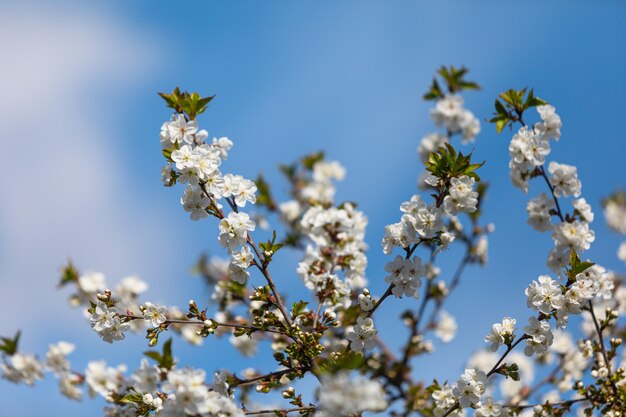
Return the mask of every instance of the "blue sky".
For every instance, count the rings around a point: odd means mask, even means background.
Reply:
[[[434,129],[428,117],[429,104],[420,99],[440,64],[466,65],[483,90],[466,94],[466,105],[482,120],[490,116],[496,93],[508,88],[535,87],[536,94],[554,104],[564,123],[562,140],[553,145],[552,159],[578,166],[584,196],[594,207],[596,240],[587,255],[607,267],[624,270],[614,255],[622,237],[607,231],[599,205],[600,198],[626,183],[623,157],[626,57],[625,3],[621,2],[428,2],[332,1],[306,2],[113,2],[94,4],[65,1],[53,6],[46,3],[0,4],[1,42],[0,86],[9,99],[0,105],[0,140],[8,157],[0,168],[0,194],[0,315],[1,335],[24,329],[23,348],[44,355],[47,344],[62,339],[78,342],[73,361],[80,369],[91,359],[102,357],[114,364],[124,361],[134,368],[146,346],[140,336],[112,347],[97,340],[78,312],[66,307],[66,294],[54,290],[59,266],[70,256],[81,268],[105,271],[111,284],[134,272],[152,284],[147,297],[160,302],[183,305],[189,298],[202,299],[206,291],[187,272],[201,252],[218,253],[215,222],[191,222],[178,203],[182,190],[161,187],[158,129],[169,114],[155,93],[178,86],[218,96],[200,122],[211,134],[228,136],[236,143],[225,169],[251,177],[262,171],[270,180],[279,181],[276,165],[320,148],[345,165],[348,174],[338,191],[338,200],[356,200],[370,219],[367,240],[371,247],[368,274],[373,292],[384,291],[383,268],[386,259],[379,249],[384,226],[398,220],[398,205],[413,194],[420,165],[415,151],[421,137]],[[493,322],[508,314],[524,321],[528,315],[522,291],[532,279],[546,272],[545,257],[552,240],[531,230],[525,223],[526,200],[545,189],[534,183],[528,197],[512,186],[508,177],[508,134],[498,136],[486,122],[474,146],[476,158],[488,160],[480,175],[491,184],[484,217],[497,226],[490,238],[490,263],[485,269],[470,268],[447,309],[458,318],[460,331],[452,344],[438,347],[437,361],[416,361],[416,376],[455,378],[470,353],[483,346],[482,338]],[[33,390],[0,382],[4,394],[0,417],[30,416],[45,411],[47,415],[97,416],[101,402],[72,403],[58,396],[52,378]],[[223,345],[210,340],[201,348],[179,348],[183,362],[214,369],[253,364],[222,352]],[[395,337],[403,331],[396,316],[412,302],[398,299],[376,313],[383,337]],[[301,294],[293,268],[299,257],[287,252],[279,261],[281,286]],[[453,250],[440,260],[444,276],[451,276],[460,253]]]

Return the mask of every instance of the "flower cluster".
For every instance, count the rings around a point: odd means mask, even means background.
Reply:
[[[163,403],[162,408],[157,415],[164,417],[171,417],[185,415],[220,416],[243,416],[242,412],[233,402],[230,398],[215,390],[206,385],[205,380],[205,372],[201,370],[188,368],[182,368],[168,372],[167,379],[162,388],[163,392],[167,394],[167,400]]]
[[[561,120],[559,116],[555,113],[554,107],[546,105],[536,107],[541,118],[541,122],[530,128],[524,124],[513,137],[510,144],[509,149],[511,160],[509,164],[513,184],[526,192],[528,191],[528,181],[536,167],[544,166],[546,156],[550,153],[550,139],[558,140],[560,138]]]
[[[350,203],[346,203],[339,207],[325,207],[318,205],[311,206],[303,215],[300,223],[300,227],[313,244],[307,246],[304,259],[299,263],[297,270],[306,287],[315,292],[319,300],[331,311],[338,307],[348,307],[351,303],[350,297],[351,291],[360,289],[367,285],[365,274],[367,259],[364,253],[367,247],[364,241],[367,217]],[[339,273],[343,273],[344,280],[340,277]]]
[[[385,282],[393,286],[392,291],[393,295],[400,298],[403,296],[418,298],[418,290],[422,284],[421,278],[424,274],[424,270],[419,257],[415,256],[409,259],[404,258],[398,254],[394,260],[390,262],[385,266],[385,270],[390,274],[385,277]]]
[[[458,404],[461,409],[466,408],[478,408],[482,407],[481,396],[485,393],[487,385],[487,377],[484,372],[469,368],[468,367],[453,386],[445,385],[434,391],[432,396],[435,404],[435,415],[441,415],[448,410]],[[454,414],[458,415],[461,411],[459,410]]]
[[[447,213],[451,215],[455,215],[459,213],[471,213],[475,212],[478,201],[478,193],[473,190],[475,179],[467,176],[462,176],[460,177],[451,179],[448,194],[444,199],[444,208]]]
[[[474,141],[480,130],[480,122],[472,113],[463,106],[464,102],[462,96],[454,94],[450,94],[436,101],[434,108],[430,110],[430,115],[436,126],[445,128],[449,135],[457,133],[461,133],[462,139],[464,144]]]
[[[382,242],[383,252],[390,255],[394,247],[407,248],[423,239],[429,239],[439,235],[443,234],[447,231],[444,224],[444,214],[443,210],[434,204],[428,205],[422,199],[419,195],[413,195],[410,200],[401,204],[400,209],[403,214],[400,222],[389,225],[385,227],[385,234]],[[450,241],[454,238],[450,237]]]
[[[326,415],[330,417],[341,417],[349,415],[359,414],[365,411],[381,411],[387,408],[387,399],[382,385],[378,382],[362,376],[352,376],[346,372],[341,372],[333,375],[325,375],[322,379],[318,395],[320,410]]]

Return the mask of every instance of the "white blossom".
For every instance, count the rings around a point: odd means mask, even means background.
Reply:
[[[48,369],[54,372],[56,376],[61,376],[70,370],[70,364],[66,357],[75,350],[75,345],[71,343],[63,341],[57,342],[59,343],[49,345],[48,351],[46,355],[45,364]]]
[[[458,326],[454,316],[445,311],[441,311],[439,315],[439,319],[436,326],[435,330],[435,334],[442,342],[447,343],[451,342],[454,338],[456,334]]]
[[[487,380],[486,374],[484,372],[469,368],[467,368],[455,385],[453,389],[453,393],[462,408],[468,408],[479,404],[481,397],[484,393],[486,388]]]
[[[552,161],[549,165],[548,170],[551,175],[550,182],[554,189],[554,195],[557,197],[568,197],[570,196],[579,197],[581,193],[581,183],[577,176],[577,171],[576,167],[570,165],[562,164]]]
[[[220,220],[219,225],[220,234],[219,239],[220,243],[231,251],[245,244],[247,240],[247,231],[255,231],[255,223],[250,218],[248,214],[243,212],[231,212],[227,217]]]
[[[476,206],[478,202],[478,193],[472,190],[475,182],[474,178],[466,176],[462,176],[460,177],[452,178],[450,181],[449,193],[444,199],[444,208],[448,214],[455,215],[460,212],[469,213],[476,211]]]
[[[544,135],[557,141],[560,139],[562,123],[560,118],[555,112],[555,108],[550,105],[541,105],[536,108],[542,120],[543,121],[537,124],[537,129]]]
[[[41,364],[34,355],[24,354],[17,352],[10,356],[5,362],[0,364],[0,369],[2,372],[2,377],[13,383],[22,383],[28,385],[33,385],[35,381],[43,379],[43,368]]]
[[[546,352],[553,342],[553,335],[550,329],[550,324],[546,321],[540,321],[535,317],[529,317],[529,324],[523,328],[524,332],[529,336],[526,340],[526,345],[524,352],[527,356],[531,356],[534,354],[542,354]]]
[[[365,411],[384,411],[387,407],[387,402],[385,392],[382,386],[378,381],[361,375],[352,376],[347,372],[343,371],[333,375],[327,374],[323,375],[321,379],[321,386],[318,392],[319,407],[326,417],[344,417],[359,414]]]
[[[527,206],[528,218],[527,223],[531,225],[536,231],[545,231],[552,230],[553,227],[551,223],[551,211],[556,207],[553,199],[542,192],[538,197],[530,200]]]
[[[496,323],[492,325],[492,329],[490,333],[484,338],[485,342],[491,343],[490,349],[495,352],[499,347],[500,345],[504,344],[507,340],[511,341],[513,337],[515,329],[516,321],[514,318],[504,317],[501,323]]]
[[[375,345],[374,337],[377,335],[377,331],[371,318],[367,318],[359,317],[356,324],[353,326],[353,330],[347,333],[347,338],[350,342],[350,348],[355,351],[361,351],[364,349],[372,349]]]
[[[162,306],[157,306],[149,302],[146,302],[143,307],[143,318],[147,324],[153,327],[158,327],[166,321],[166,308]]]

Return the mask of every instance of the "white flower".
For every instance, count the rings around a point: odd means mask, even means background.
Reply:
[[[193,220],[197,220],[209,217],[209,215],[206,210],[209,205],[210,205],[211,201],[204,193],[200,187],[194,187],[190,185],[185,189],[183,197],[181,199],[181,203],[186,211],[191,213],[189,217]]]
[[[417,151],[421,161],[425,163],[429,160],[430,153],[439,151],[437,150],[448,142],[448,138],[446,135],[438,133],[431,133],[422,138],[418,147]]]
[[[78,285],[81,291],[89,295],[94,295],[102,291],[106,288],[106,282],[104,274],[97,272],[90,272],[85,273],[79,277],[78,281]]]
[[[570,222],[565,222],[560,224],[555,227],[552,237],[557,246],[568,247],[575,251],[580,252],[589,249],[591,244],[595,239],[595,235],[594,231],[590,229],[588,223],[577,220]]]
[[[173,121],[169,122],[167,127],[169,138],[172,143],[180,143],[185,142],[189,144],[193,143],[194,139],[194,134],[198,131],[198,127],[197,122],[193,121],[194,120],[187,121],[184,115],[179,114]]]
[[[560,276],[562,273],[562,267],[568,264],[569,262],[570,249],[567,247],[558,245],[550,251],[547,264],[549,268],[556,272]]]
[[[231,140],[226,137],[222,137],[218,138],[213,138],[212,143],[212,145],[218,149],[220,158],[223,160],[227,159],[228,153],[228,151],[232,148],[233,144]]]
[[[146,302],[143,307],[143,317],[146,323],[154,327],[158,327],[166,321],[166,308],[162,306],[157,306],[149,302]]]
[[[506,317],[500,323],[496,323],[492,325],[492,329],[490,333],[484,339],[486,343],[491,343],[490,349],[495,352],[501,344],[504,344],[507,340],[511,341],[513,338],[514,332],[516,328],[516,320],[512,318]]]
[[[524,352],[527,356],[532,356],[534,353],[541,354],[545,353],[551,345],[553,341],[553,335],[550,329],[550,324],[546,321],[540,321],[535,317],[529,317],[529,324],[523,328],[524,332],[530,337],[526,339],[526,346]]]
[[[474,415],[476,417],[497,417],[501,415],[502,411],[502,405],[497,403],[492,397],[488,396],[481,400],[481,405],[476,411]]]
[[[59,381],[59,389],[62,395],[70,399],[78,401],[82,400],[82,396],[83,394],[79,387],[82,383],[82,379],[79,375],[68,373],[64,373],[66,374],[61,375]]]
[[[11,355],[5,363],[0,364],[0,369],[4,378],[13,383],[23,383],[27,385],[33,385],[35,381],[43,379],[43,369],[41,364],[34,355],[23,354],[18,352]]]
[[[395,259],[386,265],[385,270],[390,273],[384,280],[389,284],[393,284],[392,291],[393,295],[400,298],[404,295],[411,297],[417,297],[417,290],[422,286],[421,278],[424,273],[424,268],[422,267],[420,258],[415,256],[411,259],[405,259],[398,254]]]
[[[488,239],[487,235],[482,234],[478,239],[475,246],[472,249],[474,254],[478,259],[481,265],[485,265],[488,260]]]
[[[442,210],[434,206],[428,207],[422,200],[420,196],[414,194],[408,202],[403,202],[401,205],[400,210],[405,213],[402,217],[402,222],[412,225],[416,232],[423,238],[432,238],[436,233],[445,229],[442,217]]]
[[[438,253],[447,249],[451,243],[455,240],[456,236],[454,234],[447,232],[442,232],[439,236],[440,246],[437,248],[436,253]]]
[[[522,164],[517,163],[512,159],[509,164],[510,172],[510,177],[513,184],[527,194],[528,190],[528,180],[530,177],[529,167],[526,162],[520,163]]]
[[[361,309],[362,310],[367,312],[368,311],[372,310],[374,306],[374,303],[372,299],[369,295],[361,294],[359,294],[358,298],[358,302]]]
[[[178,149],[173,151],[171,155],[171,159],[175,162],[175,165],[178,170],[193,169],[195,166],[199,156],[190,145],[185,145]]]
[[[161,180],[164,186],[169,187],[173,185],[174,185],[174,172],[172,168],[172,164],[168,162],[168,164],[163,166],[161,170]]]
[[[453,388],[448,385],[444,385],[439,389],[434,391],[432,394],[435,404],[435,408],[434,412],[435,416],[442,416],[445,412],[456,404],[456,398],[453,393]],[[459,414],[451,414],[455,416]]]
[[[463,98],[458,95],[452,95],[450,94],[437,101],[435,108],[431,109],[430,114],[431,117],[436,126],[442,126],[454,133],[459,131],[463,122],[468,122],[467,117],[464,113],[463,102]]]
[[[626,234],[626,205],[622,203],[612,200],[608,200],[605,205],[604,209],[604,213],[608,226],[613,230],[617,232],[622,234]]]
[[[125,332],[130,329],[130,325],[127,323],[122,323],[118,317],[115,317],[112,326],[101,331],[97,333],[105,342],[110,343],[114,341],[119,341],[125,338]]]
[[[453,389],[453,393],[462,408],[468,408],[479,404],[481,395],[484,394],[487,382],[487,378],[484,372],[468,368],[460,377]]]
[[[446,212],[452,215],[455,215],[460,212],[469,213],[476,211],[478,193],[472,190],[475,182],[474,178],[466,176],[450,179],[449,195],[444,198],[444,208]]]
[[[527,302],[528,307],[538,310],[547,315],[551,313],[553,309],[559,309],[563,307],[565,302],[561,289],[560,284],[547,275],[543,275],[539,277],[537,281],[533,281],[526,290]]]
[[[625,241],[621,243],[618,249],[617,256],[618,254],[618,259],[626,263],[626,241]]]
[[[378,331],[374,328],[374,324],[371,318],[365,318],[359,317],[356,324],[353,326],[353,330],[347,333],[347,338],[350,342],[350,348],[355,351],[361,351],[364,349],[372,349],[375,345],[374,337],[375,337]]]
[[[241,213],[230,212],[228,217],[221,219],[218,226],[221,233],[219,237],[220,243],[231,251],[245,244],[247,240],[247,231],[255,231],[255,223],[252,221],[247,213],[239,212]]]
[[[224,182],[222,192],[224,197],[232,196],[236,205],[240,207],[245,207],[247,201],[252,204],[256,203],[256,194],[257,189],[256,185],[253,181],[246,179],[239,175],[226,174],[223,177]]]
[[[147,360],[144,357],[141,361],[140,367],[135,371],[131,377],[133,384],[134,388],[141,392],[154,392],[160,382],[160,375],[159,371],[157,367],[149,364]]]
[[[386,395],[382,385],[377,381],[364,376],[358,375],[352,377],[345,370],[333,375],[329,374],[324,374],[321,378],[321,386],[318,392],[319,407],[324,416],[331,417],[345,417],[349,415],[356,415],[366,411],[384,411],[387,407]]]
[[[414,243],[417,242],[417,235],[415,229],[412,224],[403,220],[403,221],[386,226],[384,230],[384,236],[382,242],[383,252],[386,254],[390,254],[394,247],[400,247],[405,248]]]
[[[302,208],[300,204],[297,200],[291,200],[286,202],[279,204],[279,212],[281,213],[281,217],[290,223],[296,221],[302,212]]]
[[[445,311],[441,311],[439,315],[439,319],[436,326],[435,330],[435,334],[442,342],[447,343],[453,340],[456,334],[458,326],[454,317],[450,314]]]
[[[479,350],[474,353],[467,361],[466,368],[471,368],[479,370],[484,372],[488,372],[499,359],[499,355],[490,351],[483,350]]]
[[[244,285],[250,274],[246,269],[250,266],[254,259],[254,255],[248,246],[243,246],[240,251],[232,252],[231,257],[231,261],[229,267],[231,278],[240,283]]]
[[[577,168],[573,166],[559,163],[553,161],[550,162],[548,170],[551,175],[550,182],[554,189],[554,195],[557,197],[568,197],[570,196],[579,197],[581,193],[581,183],[577,176]]]
[[[126,302],[130,301],[146,291],[148,288],[148,284],[136,276],[129,276],[122,279],[118,285],[116,286],[115,293],[120,296],[120,298]]]
[[[142,402],[147,405],[151,407],[153,411],[159,412],[162,408],[162,402],[161,398],[157,397],[153,397],[151,393],[147,393],[142,396]]]
[[[254,256],[251,250],[248,246],[243,246],[240,251],[232,252],[231,257],[231,265],[234,265],[240,268],[245,269],[249,267],[254,259]]]
[[[240,353],[247,357],[251,357],[255,355],[257,350],[258,342],[254,336],[250,336],[244,335],[237,337],[233,335],[229,339],[230,343],[236,348],[240,351]]]
[[[88,363],[87,369],[85,371],[85,379],[89,387],[90,395],[92,397],[98,394],[106,399],[106,400],[111,401],[111,392],[116,392],[121,389],[125,381],[122,373],[126,370],[124,366],[118,366],[117,368],[107,367],[106,362],[104,361],[93,361]]]
[[[555,139],[557,142],[559,139],[561,134],[560,130],[562,126],[561,118],[555,113],[555,108],[550,105],[544,105],[540,106],[537,106],[537,110],[543,122],[537,124],[537,129],[541,131],[545,136]]]
[[[68,342],[61,341],[56,344],[50,345],[46,357],[45,363],[47,368],[53,371],[55,375],[60,376],[66,373],[70,370],[70,364],[66,357],[68,355],[74,351],[75,345]]]
[[[584,198],[574,200],[573,205],[576,211],[579,213],[583,220],[589,223],[593,222],[594,218],[594,214],[591,209],[591,207]]]
[[[313,181],[320,183],[328,183],[332,180],[340,181],[344,179],[346,172],[345,168],[337,161],[318,161],[313,167]]]
[[[117,309],[114,307],[108,307],[104,304],[100,303],[95,306],[94,311],[90,318],[92,329],[97,332],[100,332],[106,329],[114,326],[117,315]]]
[[[527,223],[531,225],[536,231],[545,231],[552,230],[551,217],[550,211],[555,208],[555,203],[553,199],[542,192],[538,197],[530,200],[527,206],[528,218]]]
[[[481,128],[479,119],[474,116],[472,112],[468,110],[464,110],[462,115],[462,119],[460,123],[462,137],[461,144],[466,144],[470,143],[474,141],[476,136],[480,133]]]
[[[198,145],[193,150],[193,155],[194,161],[193,168],[199,179],[204,180],[214,175],[217,171],[221,163],[221,160],[219,156],[219,150],[210,145]]]
[[[249,271],[246,269],[239,266],[231,263],[229,266],[230,277],[235,281],[241,284],[246,284],[247,281],[250,275]]]
[[[548,139],[540,131],[536,131],[525,126],[522,126],[512,139],[509,148],[511,159],[515,164],[528,164],[532,166],[542,166],[545,162],[545,158],[550,152],[550,147]]]

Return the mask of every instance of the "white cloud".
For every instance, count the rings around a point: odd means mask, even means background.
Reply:
[[[138,260],[143,261],[158,248],[158,218],[146,210],[134,212],[127,210],[142,204],[126,185],[127,169],[117,162],[118,151],[111,146],[111,136],[120,134],[120,126],[100,129],[98,101],[89,96],[90,91],[112,88],[118,92],[142,81],[155,63],[156,49],[153,42],[130,27],[117,23],[112,17],[69,10],[39,9],[14,8],[0,12],[0,56],[2,60],[0,67],[0,150],[3,156],[0,166],[0,315],[0,334],[11,333],[18,326],[35,335],[49,321],[77,314],[64,305],[63,295],[54,291],[59,267],[70,255],[83,266],[99,268],[114,275],[112,281],[117,281],[121,274],[138,272]],[[46,306],[43,310],[27,308],[34,305]],[[16,324],[5,317],[19,317]],[[44,311],[46,322],[39,317]]]

